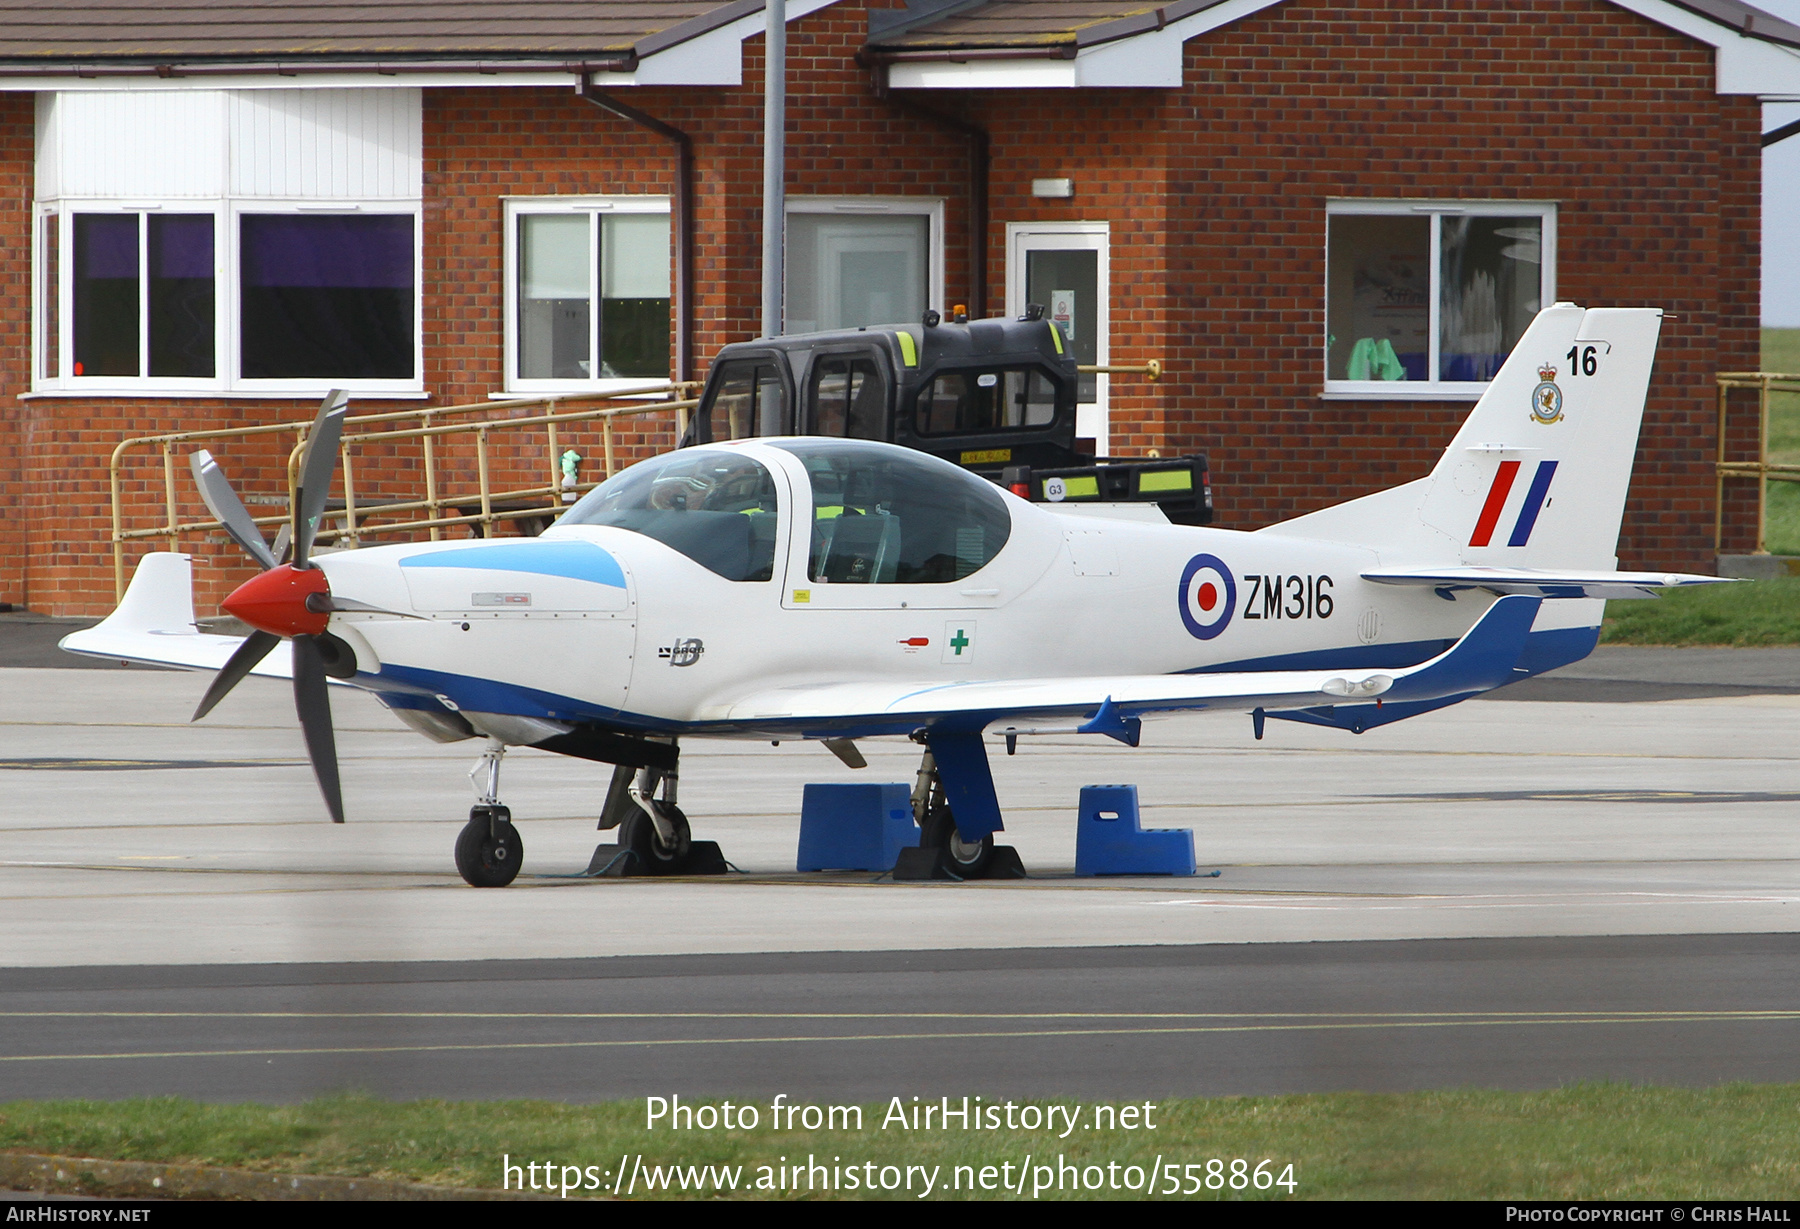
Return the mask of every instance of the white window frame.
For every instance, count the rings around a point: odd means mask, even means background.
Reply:
[[[44,220],[54,216],[58,230],[57,339],[58,371],[49,375],[42,370],[49,316],[44,298],[51,291],[42,275],[33,278],[33,393],[106,397],[157,395],[311,397],[338,388],[352,393],[418,395],[424,391],[422,251],[423,212],[419,201],[373,200],[305,200],[225,197],[164,199],[74,198],[39,203],[32,239],[34,268],[42,269],[48,254],[43,250]],[[246,214],[290,214],[399,215],[413,218],[413,377],[409,379],[353,379],[329,376],[281,379],[250,379],[240,376],[240,218]],[[73,374],[74,285],[73,218],[78,214],[210,214],[214,219],[215,377],[78,377]],[[140,222],[140,370],[146,370],[148,349],[148,280]]]
[[[1097,251],[1095,320],[1096,334],[1096,366],[1110,365],[1110,225],[1109,221],[1051,223],[1007,223],[1006,299],[1008,316],[1018,317],[1026,311],[1027,252],[1034,250]],[[1098,457],[1110,456],[1110,377],[1103,372],[1096,376],[1096,401],[1077,406],[1077,438],[1094,439]]]
[[[1444,216],[1530,216],[1539,218],[1542,225],[1542,258],[1540,264],[1540,305],[1546,307],[1555,302],[1557,223],[1557,204],[1544,201],[1483,200],[1479,201],[1403,199],[1393,200],[1337,199],[1327,201],[1324,256],[1325,276],[1319,358],[1325,371],[1329,372],[1326,344],[1330,297],[1330,218],[1354,216],[1428,216],[1430,276],[1427,371],[1435,374],[1440,368],[1442,291],[1441,282],[1441,221]],[[1336,380],[1324,377],[1322,399],[1389,401],[1418,400],[1477,400],[1488,386],[1487,382],[1427,380],[1421,381],[1366,381]]]
[[[786,219],[796,214],[832,214],[848,216],[925,216],[928,220],[926,305],[929,310],[934,305],[948,316],[944,285],[945,253],[944,233],[945,221],[945,203],[943,198],[916,196],[786,196],[784,204],[784,251],[787,240]],[[783,333],[787,331],[787,294],[784,280],[783,291]]]
[[[531,196],[504,198],[504,374],[502,386],[507,395],[536,395],[560,393],[587,394],[664,388],[671,385],[671,378],[644,377],[569,379],[527,379],[519,376],[519,217],[534,214],[585,214],[589,215],[590,253],[598,253],[599,217],[620,214],[673,214],[669,196],[631,195]],[[599,261],[589,260],[590,346],[600,326],[599,293]],[[671,266],[671,313],[678,309]],[[671,215],[671,265],[676,236]]]

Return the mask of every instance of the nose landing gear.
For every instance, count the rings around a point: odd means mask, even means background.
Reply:
[[[489,737],[481,759],[471,767],[469,778],[477,796],[477,804],[471,808],[469,821],[460,832],[455,845],[455,860],[458,871],[469,885],[479,887],[503,887],[511,883],[518,873],[522,862],[523,845],[508,808],[500,804],[497,796],[500,768],[507,747],[500,739]]]

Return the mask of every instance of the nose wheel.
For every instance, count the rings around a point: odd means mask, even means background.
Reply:
[[[509,808],[497,805],[477,805],[471,809],[469,821],[461,831],[455,844],[455,860],[458,871],[467,883],[476,887],[505,887],[518,875],[522,862],[523,846],[519,832],[512,823]]]

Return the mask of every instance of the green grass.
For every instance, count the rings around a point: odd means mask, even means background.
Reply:
[[[1150,1165],[1155,1158],[1201,1166],[1211,1158],[1292,1163],[1301,1199],[1787,1199],[1800,1185],[1800,1086],[1731,1086],[1695,1091],[1600,1084],[1528,1094],[1469,1090],[1396,1095],[1346,1094],[1161,1101],[1154,1131],[1077,1131],[1064,1140],[1051,1131],[911,1132],[879,1129],[885,1107],[866,1106],[864,1131],[773,1131],[765,1102],[759,1131],[645,1131],[642,1100],[580,1107],[545,1103],[393,1103],[347,1094],[294,1106],[208,1105],[172,1098],[118,1102],[17,1102],[0,1106],[0,1148],[18,1151],[384,1178],[471,1187],[501,1185],[501,1155],[615,1172],[622,1154],[643,1155],[646,1164],[742,1164],[750,1174],[780,1157],[939,1166],[946,1181],[953,1168],[1062,1157],[1072,1164]]]
[[[1770,482],[1765,533],[1766,548],[1773,554],[1800,554],[1800,483]],[[1800,393],[1776,393],[1771,396],[1770,432],[1768,460],[1775,463],[1800,464]],[[1763,329],[1761,371],[1800,375],[1800,329]]]
[[[1668,592],[1655,599],[1608,602],[1600,643],[1629,645],[1767,647],[1800,644],[1800,579],[1782,579],[1699,586]]]

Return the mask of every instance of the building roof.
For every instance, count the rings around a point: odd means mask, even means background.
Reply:
[[[183,63],[312,60],[490,58],[551,60],[642,57],[700,35],[763,8],[762,0],[393,0],[53,0],[0,0],[0,63]]]
[[[1174,0],[1163,5],[1139,0],[909,0],[905,9],[871,11],[869,44],[873,50],[903,53],[951,50],[1064,52],[1071,55],[1082,48],[1163,29],[1168,25],[1226,4],[1229,0]],[[1670,0],[1679,7],[1753,38],[1800,48],[1800,28],[1739,0]]]

